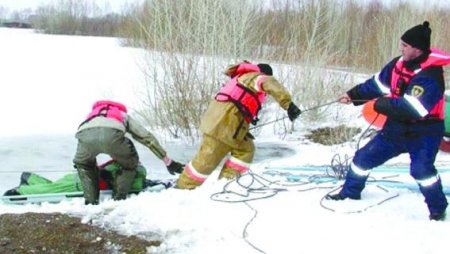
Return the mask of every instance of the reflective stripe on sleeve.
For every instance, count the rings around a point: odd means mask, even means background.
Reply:
[[[379,79],[379,74],[381,73],[376,73],[373,77],[373,79],[375,83],[379,89],[383,94],[389,94],[390,92],[390,88],[389,88],[382,83]]]
[[[409,95],[404,95],[404,97],[409,104],[418,112],[421,117],[427,116],[429,112],[426,109],[422,104],[416,97]]]
[[[255,83],[255,90],[258,92],[262,92],[264,91],[262,85],[264,81],[266,78],[266,76],[264,75],[260,75],[256,78]]]

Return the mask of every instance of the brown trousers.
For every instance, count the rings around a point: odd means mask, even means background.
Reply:
[[[255,148],[253,141],[249,138],[246,138],[241,142],[232,145],[232,146],[225,144],[211,136],[205,134],[203,136],[203,140],[197,153],[191,161],[191,163],[197,172],[203,175],[210,175],[220,163],[229,153],[233,157],[247,163],[251,163],[253,160]],[[176,188],[185,189],[193,189],[202,184],[202,183],[190,177],[185,169],[177,181]],[[240,174],[235,170],[224,165],[220,173],[219,178],[223,178],[232,179]]]

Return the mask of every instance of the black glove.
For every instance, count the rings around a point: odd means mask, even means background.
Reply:
[[[289,105],[288,110],[287,108],[287,113],[290,120],[293,121],[297,118],[298,118],[301,113],[301,111],[292,101]]]
[[[167,167],[168,172],[172,175],[176,175],[174,174],[177,173],[181,174],[183,170],[185,165],[173,160],[172,161]]]
[[[354,106],[358,106],[363,104],[367,102],[361,94],[360,95],[359,89],[360,85],[358,85],[347,91],[347,94],[350,98]]]

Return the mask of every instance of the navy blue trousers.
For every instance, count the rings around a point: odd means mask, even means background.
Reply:
[[[356,152],[352,163],[361,170],[368,170],[381,165],[390,159],[395,157],[403,153],[409,153],[411,162],[410,167],[410,174],[415,180],[419,182],[426,179],[437,179],[430,185],[419,184],[420,190],[424,197],[430,213],[440,213],[446,210],[448,203],[442,188],[442,184],[434,164],[442,137],[437,135],[423,136],[407,138],[391,137],[386,137],[383,133],[379,133],[363,147]],[[358,174],[358,169],[352,169],[348,172],[341,194],[349,198],[359,199],[362,191],[364,189],[367,177],[362,174]]]

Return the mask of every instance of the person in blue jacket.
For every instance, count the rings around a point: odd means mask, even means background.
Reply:
[[[444,95],[445,85],[442,66],[450,64],[450,55],[430,47],[431,28],[429,22],[425,22],[413,27],[405,32],[401,37],[400,46],[401,56],[394,58],[378,73],[363,83],[357,85],[348,91],[337,100],[347,104],[352,102],[355,106],[363,104],[370,100],[375,99],[374,109],[377,113],[385,115],[387,119],[381,131],[361,149],[357,150],[355,154],[341,191],[336,194],[329,194],[326,198],[331,200],[360,199],[367,179],[372,169],[403,153],[410,153],[410,174],[416,181],[428,207],[430,220],[445,220],[446,210],[448,203],[444,194],[440,177],[434,165],[439,146],[444,134]]]

